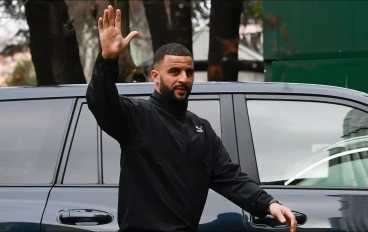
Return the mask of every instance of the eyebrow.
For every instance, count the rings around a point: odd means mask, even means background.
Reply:
[[[182,68],[175,66],[171,67],[167,70],[170,72],[175,70],[179,70]],[[188,72],[188,71],[194,73],[194,69],[192,68],[186,68],[185,71]]]

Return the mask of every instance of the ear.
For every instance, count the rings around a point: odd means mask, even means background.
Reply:
[[[151,73],[151,78],[157,85],[159,82],[159,72],[156,70],[152,70]]]

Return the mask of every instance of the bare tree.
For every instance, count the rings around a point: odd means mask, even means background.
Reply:
[[[130,46],[119,56],[119,73],[118,82],[132,82],[135,80],[135,76],[139,75],[140,74],[136,72],[137,68],[132,58],[130,50]],[[122,33],[124,37],[128,35],[130,32],[130,28],[129,5],[129,0],[110,0],[110,4],[116,9],[120,9],[122,14]]]
[[[129,2],[130,12],[129,18],[130,20],[131,30],[135,30],[139,31],[139,36],[135,37],[130,43],[130,49],[132,57],[137,67],[136,73],[142,73],[144,81],[151,81],[150,77],[150,73],[153,61],[153,56],[152,39],[151,35],[142,0],[135,0]]]
[[[122,33],[124,37],[130,32],[129,9],[129,0],[86,0],[82,1],[66,0],[69,7],[70,17],[72,18],[77,31],[80,55],[83,64],[84,72],[87,77],[87,81],[89,81],[93,69],[93,65],[98,52],[101,52],[97,23],[98,18],[102,16],[105,9],[107,9],[108,5],[112,5],[116,11],[116,9],[120,9],[122,13]],[[119,73],[118,82],[132,82],[135,74],[136,66],[131,56],[129,46],[119,57]]]
[[[210,27],[210,39],[208,59],[208,81],[238,81],[238,57],[239,35],[240,16],[242,12],[243,0],[224,1],[222,0],[211,0]]]
[[[192,14],[192,7],[191,0],[170,0],[170,27],[169,27],[173,41],[181,44],[188,48],[193,53],[192,38],[192,20],[191,22]]]
[[[68,8],[65,1],[50,1],[32,0],[25,3],[25,13],[30,32],[30,47],[32,56],[32,60],[36,71],[38,85],[71,84],[75,84],[86,83],[79,55],[78,43],[76,37],[76,33],[72,23],[69,18],[68,12]]]
[[[150,31],[151,34],[153,51],[155,52],[158,48],[164,44],[171,42],[171,35],[169,29],[169,18],[166,9],[165,2],[162,0],[143,0],[143,2]]]
[[[25,13],[30,32],[30,48],[32,56],[32,61],[34,65],[36,74],[37,80],[38,85],[55,85],[56,81],[54,78],[50,56],[51,58],[50,52],[52,49],[52,45],[50,39],[49,30],[51,26],[51,16],[48,3],[39,1],[33,1],[25,3]],[[40,17],[41,14],[44,17]]]
[[[181,44],[187,47],[192,52],[192,39],[191,4],[191,0],[170,0],[168,9],[166,6],[165,1],[161,0],[143,0],[143,1],[152,39],[152,46],[154,51],[164,44],[172,42],[176,42]]]
[[[85,0],[81,1],[73,0],[65,0],[69,10],[69,16],[71,21],[73,21],[73,24],[76,31],[76,35],[79,47],[79,53],[84,72],[87,82],[89,82],[93,70],[93,66],[95,59],[97,55],[101,50],[99,41],[98,28],[97,29],[98,10],[105,5],[107,8],[108,1],[103,5],[103,1],[98,1],[98,3],[94,0]]]

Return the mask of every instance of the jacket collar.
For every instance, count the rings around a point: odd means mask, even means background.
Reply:
[[[149,101],[153,103],[155,105],[170,113],[176,117],[180,119],[184,118],[186,113],[188,104],[188,100],[182,101],[176,101],[159,93],[156,89],[151,96],[150,95]]]

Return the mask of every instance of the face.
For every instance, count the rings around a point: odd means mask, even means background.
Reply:
[[[194,80],[194,66],[192,58],[189,56],[178,56],[166,55],[163,60],[151,73],[151,78],[155,81],[156,85],[156,90],[162,94],[169,97],[179,101],[183,101],[187,99],[191,91]]]

